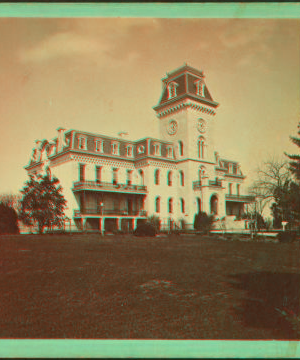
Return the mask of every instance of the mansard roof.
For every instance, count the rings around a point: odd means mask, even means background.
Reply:
[[[168,105],[172,103],[177,100],[187,97],[198,102],[202,103],[207,104],[215,108],[220,104],[214,101],[208,89],[204,80],[205,76],[202,70],[198,70],[186,64],[185,65],[167,74],[162,80],[163,89],[162,90],[162,94],[160,99],[158,105],[154,107],[154,110],[158,110],[163,106]],[[171,83],[175,83],[176,87],[176,96],[169,98],[168,87]],[[197,81],[201,81],[204,85],[204,93],[202,97],[197,93],[197,87],[196,85]]]

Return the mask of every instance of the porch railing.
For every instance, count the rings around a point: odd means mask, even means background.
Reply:
[[[74,217],[78,217],[82,215],[96,215],[103,216],[107,215],[126,216],[135,216],[146,217],[147,214],[145,210],[132,210],[132,211],[124,209],[125,210],[119,209],[86,209],[82,210],[74,210]]]
[[[247,202],[254,202],[255,200],[255,196],[247,195],[229,194],[225,194],[225,199],[229,201]]]
[[[110,191],[131,192],[146,193],[147,191],[147,187],[143,185],[137,185],[118,183],[112,183],[100,181],[77,181],[79,182],[74,182],[73,186],[73,190],[75,191],[82,190],[97,190]]]

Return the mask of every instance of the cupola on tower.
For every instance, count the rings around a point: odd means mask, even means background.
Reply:
[[[189,158],[202,161],[214,161],[214,139],[213,132],[216,110],[219,104],[213,100],[206,84],[204,73],[186,64],[185,65],[167,74],[162,80],[162,94],[158,104],[154,109],[159,120],[160,132],[160,137],[165,140],[174,142],[175,146],[176,158]]]

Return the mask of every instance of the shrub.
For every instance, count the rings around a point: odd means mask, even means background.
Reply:
[[[134,235],[137,236],[151,236],[151,237],[155,236],[157,232],[155,226],[153,226],[153,224],[146,222],[147,223],[142,223],[138,225],[134,232]]]
[[[159,232],[160,228],[160,224],[161,222],[159,217],[155,215],[154,215],[147,217],[147,223],[149,223],[153,225],[155,227],[157,232]]]
[[[298,231],[282,231],[280,232],[279,232],[277,237],[279,241],[280,242],[284,243],[288,243],[296,241],[298,237],[297,232]]]
[[[194,222],[194,228],[195,230],[204,231],[208,231],[211,229],[213,221],[213,215],[208,215],[204,212],[199,212],[199,213],[195,215]]]
[[[2,203],[0,203],[0,234],[19,234],[18,219],[18,217],[16,211],[10,206],[6,204]]]

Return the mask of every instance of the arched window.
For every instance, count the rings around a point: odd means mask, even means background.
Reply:
[[[168,174],[167,182],[168,186],[172,186],[172,171],[169,171]]]
[[[156,169],[154,173],[154,181],[155,185],[159,185],[160,181],[160,173],[159,169]]]
[[[199,181],[200,185],[202,185],[202,181],[204,177],[206,174],[206,170],[204,166],[201,166],[199,170]]]
[[[183,213],[185,213],[185,202],[183,198],[180,199],[181,211]]]
[[[183,143],[180,139],[178,143],[179,152],[179,156],[183,156]]]
[[[200,159],[204,159],[205,157],[205,141],[204,137],[200,136],[202,137],[199,137],[198,142],[198,156]]]
[[[217,195],[212,195],[210,201],[210,210],[211,214],[216,215],[218,214],[218,199]]]
[[[173,213],[173,200],[171,197],[168,201],[168,213],[171,213],[169,214]]]
[[[180,182],[181,186],[184,186],[184,173],[181,169],[179,173],[180,177]]]
[[[139,170],[140,178],[140,183],[142,187],[144,184],[144,173],[142,169]]]
[[[160,197],[156,197],[155,202],[155,212],[158,213],[160,212]]]

